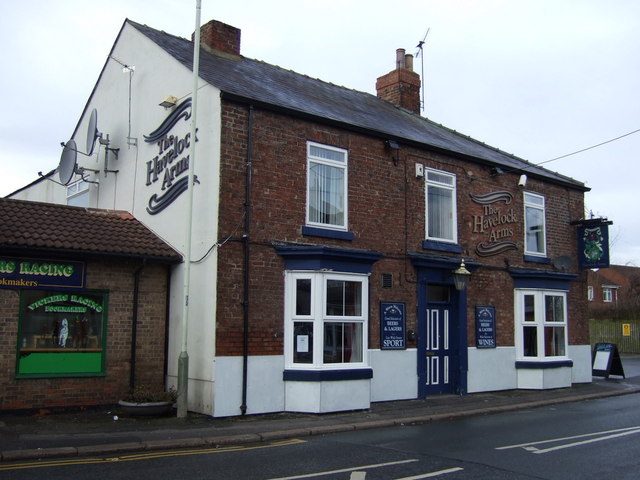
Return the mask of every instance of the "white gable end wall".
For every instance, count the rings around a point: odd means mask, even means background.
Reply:
[[[85,168],[85,179],[90,181],[90,207],[128,211],[155,233],[181,253],[185,253],[187,210],[187,192],[174,190],[181,178],[186,189],[191,149],[191,119],[180,118],[167,130],[164,140],[149,142],[144,139],[159,127],[176,108],[165,109],[158,104],[169,96],[178,97],[178,105],[192,97],[193,73],[129,24],[125,22],[73,135],[79,151],[77,158],[78,166]],[[194,187],[192,243],[192,262],[188,338],[189,372],[189,410],[211,414],[213,410],[217,253],[215,248],[218,224],[221,117],[220,91],[200,79],[197,111],[198,115],[195,172],[198,181]],[[178,359],[182,346],[182,319],[184,280],[182,263],[173,268],[170,290],[168,380],[170,384],[176,385]],[[66,187],[47,180],[42,180],[20,192],[15,198],[66,204]],[[109,151],[97,139],[92,156],[87,156],[87,139],[90,116],[93,109],[97,109],[97,126],[104,140],[109,139]],[[164,196],[175,198],[163,208],[154,211]],[[57,172],[52,178],[58,180]]]

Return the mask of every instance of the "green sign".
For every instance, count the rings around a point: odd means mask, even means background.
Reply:
[[[85,287],[85,264],[81,262],[51,260],[23,258],[0,257],[0,288],[19,289],[41,289],[52,288],[77,289]]]

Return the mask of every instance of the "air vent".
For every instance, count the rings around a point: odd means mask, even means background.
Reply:
[[[383,273],[382,276],[382,287],[385,288],[392,288],[393,284],[393,275],[389,273]]]

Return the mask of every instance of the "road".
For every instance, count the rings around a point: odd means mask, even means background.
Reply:
[[[210,479],[288,480],[314,478],[333,480],[415,480],[424,478],[461,479],[601,479],[606,478],[637,479],[640,468],[640,394],[485,416],[478,416],[424,425],[353,432],[239,447],[149,452],[102,458],[72,458],[8,464],[0,464],[0,477],[15,480],[38,478],[56,479],[119,479],[154,480],[170,478]]]

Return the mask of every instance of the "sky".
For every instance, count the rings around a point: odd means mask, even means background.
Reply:
[[[604,217],[614,222],[610,229],[611,260],[614,264],[640,266],[640,221],[636,220],[640,173],[640,131],[640,107],[640,1],[631,0],[242,0],[227,1],[201,0],[201,22],[215,19],[242,29],[241,54],[355,90],[375,94],[376,78],[394,69],[397,47],[416,55],[418,43],[427,37],[423,49],[414,62],[414,70],[423,76],[425,117],[502,150],[585,183],[592,190],[585,195],[586,216]],[[48,172],[58,166],[62,143],[70,137],[125,18],[189,39],[195,27],[195,0],[23,0],[4,3],[0,24],[2,72],[0,84],[5,104],[0,120],[0,195],[4,196],[38,178],[38,172]],[[585,149],[580,153],[552,160]]]

